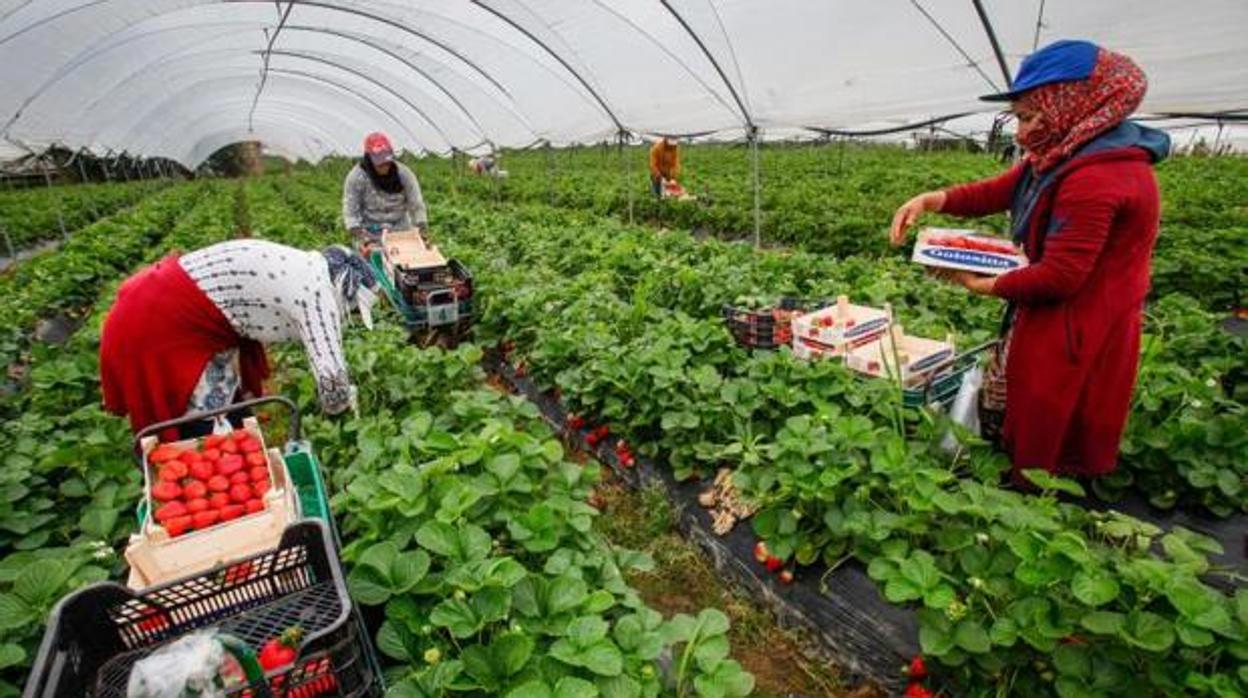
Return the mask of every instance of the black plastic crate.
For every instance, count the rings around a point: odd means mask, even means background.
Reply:
[[[722,311],[727,326],[738,343],[747,348],[772,350],[790,344],[792,340],[791,320],[793,316],[812,312],[829,306],[833,302],[825,300],[813,300],[784,297],[774,306],[763,308],[740,308],[725,304]]]
[[[178,581],[137,592],[115,583],[94,584],[62,599],[53,610],[23,698],[67,698],[124,696],[132,666],[167,643],[198,629],[213,626],[256,648],[295,624],[305,631],[299,659],[291,668],[271,673],[266,679],[273,685],[304,684],[321,676],[310,672],[318,666],[332,666],[339,689],[322,695],[367,695],[358,691],[377,682],[366,662],[361,661],[357,623],[351,622],[352,608],[329,530],[322,521],[309,519],[287,527],[279,547]],[[256,695],[254,689],[238,688],[231,695]],[[358,645],[346,656],[343,643]]]

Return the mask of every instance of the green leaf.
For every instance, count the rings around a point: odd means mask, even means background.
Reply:
[[[533,654],[535,643],[534,639],[527,635],[516,633],[510,633],[500,637],[489,647],[496,669],[501,676],[509,677],[520,672]]]
[[[1097,571],[1083,570],[1076,573],[1071,583],[1072,592],[1076,599],[1083,603],[1094,607],[1103,605],[1117,598],[1120,589],[1117,580],[1110,576]]]
[[[101,507],[94,506],[87,509],[82,515],[79,521],[79,527],[83,533],[93,538],[106,541],[110,540],[119,518],[119,511],[113,508]]]
[[[581,616],[569,624],[566,636],[578,647],[588,647],[606,637],[608,630],[608,623],[599,616]]]
[[[1094,611],[1083,616],[1080,620],[1083,627],[1096,634],[1103,635],[1118,635],[1126,625],[1126,617],[1121,613],[1105,611]]]
[[[751,694],[754,688],[754,677],[743,670],[735,660],[729,660],[721,663],[714,673],[698,675],[694,681],[695,688],[701,698],[743,698]]]
[[[74,570],[60,561],[46,559],[37,561],[22,571],[18,576],[13,587],[14,594],[34,606],[48,605],[62,594],[63,588]]]
[[[36,610],[16,595],[0,593],[0,630],[23,628],[35,621]]]
[[[938,657],[948,654],[954,647],[954,638],[951,626],[942,613],[923,608],[919,613],[920,625],[919,640],[924,653]]]
[[[399,553],[398,545],[392,541],[388,540],[368,547],[360,556],[358,565],[373,569],[384,579],[388,580],[393,562]]]
[[[1017,642],[1018,636],[1018,631],[1015,623],[1012,619],[1004,617],[998,617],[994,623],[989,633],[990,638],[993,644],[1005,647],[1011,647]]]
[[[594,673],[601,676],[617,676],[623,671],[623,656],[619,649],[610,640],[603,640],[582,651],[581,656],[582,666]]]
[[[456,528],[450,524],[434,521],[429,521],[416,532],[416,540],[419,545],[430,551],[445,557],[457,558],[459,554],[459,534]]]
[[[552,689],[546,684],[539,680],[532,680],[513,689],[506,694],[506,698],[552,698]]]
[[[978,621],[966,619],[959,623],[955,630],[954,637],[956,644],[965,651],[974,654],[983,654],[988,652],[991,646],[991,642],[988,633]]]
[[[555,687],[554,698],[594,698],[599,695],[598,688],[593,684],[580,678],[572,677],[566,677],[559,680]]]
[[[377,637],[377,648],[385,655],[400,662],[409,662],[413,661],[407,649],[403,636],[407,631],[399,625],[386,620],[378,632]]]
[[[1041,469],[1029,468],[1021,471],[1024,476],[1039,488],[1046,491],[1059,491],[1078,497],[1085,497],[1086,493],[1083,487],[1073,480],[1062,478],[1051,474]]]
[[[603,698],[641,698],[642,692],[642,685],[626,673],[619,676],[599,678],[597,685]]]
[[[703,637],[727,633],[730,627],[730,622],[727,616],[723,612],[713,608],[706,608],[698,616],[698,620],[700,627],[699,637]]]
[[[615,597],[609,592],[600,588],[588,596],[581,607],[582,612],[592,614],[601,614],[608,610],[615,605]]]
[[[1150,612],[1137,610],[1128,614],[1125,626],[1122,633],[1123,637],[1130,643],[1143,649],[1154,652],[1162,652],[1170,648],[1174,644],[1175,636],[1173,624],[1165,618]]]
[[[415,550],[402,553],[394,559],[390,574],[391,585],[393,594],[402,594],[410,590],[426,576],[431,564],[431,560],[428,554],[422,550]]]
[[[705,672],[714,671],[719,664],[730,655],[730,645],[726,635],[721,634],[710,637],[703,641],[698,642],[694,652],[694,657],[700,669]]]
[[[7,643],[0,645],[0,670],[22,665],[26,659],[26,651],[20,646],[15,644]]]
[[[582,579],[568,575],[564,575],[551,580],[548,593],[548,608],[551,615],[558,615],[576,609],[585,601],[588,595],[587,585]]]
[[[391,591],[389,585],[383,580],[379,578],[379,574],[371,568],[357,567],[350,572],[347,581],[349,593],[354,600],[364,605],[371,606],[384,605],[391,597]]]
[[[1085,646],[1074,644],[1065,644],[1058,647],[1053,653],[1054,666],[1062,675],[1081,679],[1089,679],[1092,675],[1092,656]]]

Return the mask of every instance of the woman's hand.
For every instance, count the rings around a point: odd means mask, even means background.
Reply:
[[[946,269],[934,269],[929,269],[933,275],[945,281],[959,285],[979,295],[992,295],[995,284],[996,277],[977,274],[969,271]]]
[[[895,213],[890,230],[890,240],[893,246],[899,246],[905,242],[908,229],[914,225],[922,214],[928,212],[939,212],[944,206],[946,199],[946,194],[942,191],[932,191],[915,196],[901,206]]]

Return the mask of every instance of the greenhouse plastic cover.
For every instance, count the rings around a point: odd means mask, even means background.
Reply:
[[[192,168],[229,142],[258,139],[275,152],[306,159],[358,152],[364,134],[377,129],[389,133],[397,147],[418,153],[596,141],[628,133],[738,136],[759,128],[762,135],[807,128],[850,129],[911,124],[942,116],[995,109],[975,99],[1006,84],[984,24],[971,0],[426,0],[382,2],[358,0],[0,0],[0,130],[5,152],[38,150],[51,145],[172,158]],[[1151,85],[1143,110],[1152,113],[1222,113],[1248,110],[1248,3],[1243,0],[983,0],[985,15],[998,38],[1011,74],[1034,47],[1059,38],[1086,38],[1131,55],[1148,73]]]

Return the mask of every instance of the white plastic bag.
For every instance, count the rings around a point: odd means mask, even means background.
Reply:
[[[200,698],[224,698],[226,693],[219,676],[227,657],[225,649],[216,638],[214,629],[207,629],[190,634],[158,650],[135,664],[130,674],[126,698],[181,698],[185,696],[196,696]]]
[[[950,419],[976,436],[980,436],[980,428],[978,407],[979,395],[983,380],[983,369],[979,366],[975,366],[965,373],[955,399],[950,409]],[[959,444],[955,431],[951,428],[943,438],[941,444],[942,450],[952,455],[957,451]]]

